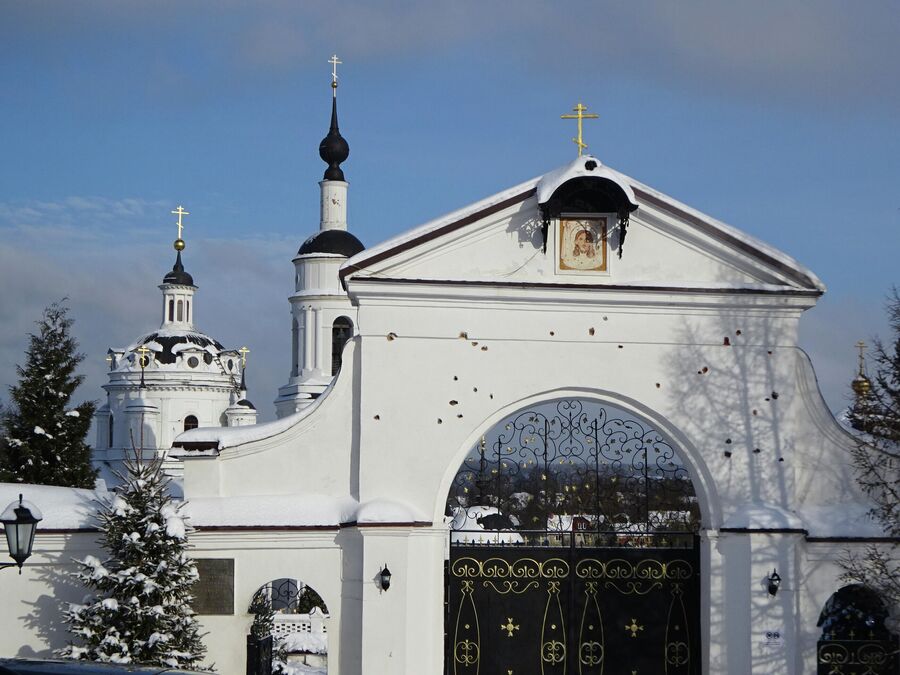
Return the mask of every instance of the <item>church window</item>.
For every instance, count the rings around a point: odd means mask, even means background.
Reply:
[[[213,359],[212,355],[208,352],[204,352],[203,357],[204,361],[207,365],[211,364]]]
[[[184,418],[184,431],[189,431],[187,430],[198,428],[199,425],[197,417],[193,415],[189,415]]]
[[[342,363],[342,353],[345,345],[352,335],[353,331],[353,325],[351,321],[348,317],[343,316],[337,318],[334,322],[332,328],[332,361],[331,374],[336,375],[340,368]]]
[[[190,322],[190,300],[186,301],[186,305],[185,320],[189,322]]]
[[[108,417],[108,428],[107,447],[113,447],[113,437],[114,421],[114,417],[111,412]]]
[[[189,367],[194,368],[196,368],[199,364],[199,359],[195,356],[190,356],[187,361]]]
[[[168,318],[169,322],[174,321],[174,300],[170,299],[168,302]]]
[[[294,317],[292,320],[291,337],[292,335],[292,355],[291,376],[294,377],[298,375],[299,327],[297,319]]]
[[[183,301],[178,299],[177,304],[177,319],[179,322],[183,321]]]

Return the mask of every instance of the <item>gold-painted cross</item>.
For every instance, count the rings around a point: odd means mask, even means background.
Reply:
[[[328,61],[332,66],[332,88],[336,89],[338,85],[337,82],[337,76],[336,71],[337,65],[342,64],[342,60],[341,62],[335,54]]]
[[[245,346],[243,346],[238,350],[241,355],[241,362],[242,368],[246,366],[247,359],[247,355],[251,351]]]
[[[178,239],[182,239],[182,233],[183,225],[182,218],[186,215],[190,215],[190,213],[185,210],[183,206],[179,205],[176,210],[171,211],[172,214],[176,214],[178,217],[177,225],[178,229]]]
[[[142,370],[149,364],[149,360],[146,355],[151,351],[144,344],[136,350],[140,354],[139,363]]]
[[[561,115],[561,119],[577,119],[577,138],[572,139],[574,143],[578,146],[578,156],[581,157],[584,149],[588,147],[583,140],[583,119],[598,119],[599,115],[591,113],[587,114],[585,112],[588,108],[580,102],[572,109],[577,114],[567,114]]]

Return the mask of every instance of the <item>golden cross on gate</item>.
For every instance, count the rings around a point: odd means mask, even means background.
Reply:
[[[338,85],[337,82],[337,78],[336,69],[337,65],[342,64],[342,60],[341,62],[335,54],[328,61],[332,66],[332,88],[336,89]]]
[[[572,110],[577,114],[567,114],[561,115],[561,119],[577,119],[577,138],[572,139],[574,143],[578,146],[578,156],[581,157],[584,149],[588,147],[583,141],[583,119],[598,119],[599,115],[591,113],[585,114],[588,108],[580,102]]]
[[[245,346],[243,346],[238,350],[241,355],[241,363],[242,367],[246,367],[246,362],[247,360],[246,355],[251,351]]]
[[[182,239],[182,233],[183,225],[182,218],[186,215],[190,215],[190,213],[185,210],[183,206],[179,205],[176,210],[171,211],[172,214],[176,214],[178,217],[177,225],[178,229],[178,239]]]

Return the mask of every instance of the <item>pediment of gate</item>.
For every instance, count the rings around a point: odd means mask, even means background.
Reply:
[[[812,272],[774,248],[607,167],[593,157],[582,157],[569,165],[516,186],[388,240],[349,259],[340,272],[345,285],[356,279],[554,286],[601,286],[629,288],[668,288],[821,293],[825,286]]]

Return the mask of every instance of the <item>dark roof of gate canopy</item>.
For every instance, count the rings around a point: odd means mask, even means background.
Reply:
[[[296,255],[303,255],[319,253],[334,254],[350,257],[364,250],[364,246],[357,237],[345,230],[332,229],[319,231],[305,240]]]
[[[620,185],[606,178],[582,176],[570,179],[558,187],[545,205],[553,217],[562,213],[614,213],[624,209],[630,212],[638,208],[630,200]]]

